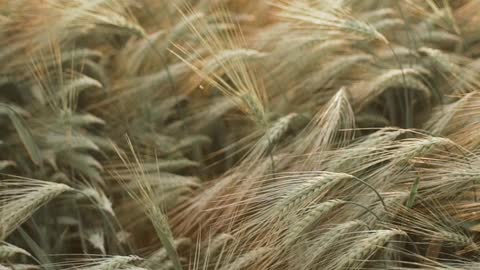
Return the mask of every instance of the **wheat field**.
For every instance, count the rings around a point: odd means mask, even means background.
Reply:
[[[61,270],[259,270],[424,269],[441,270],[480,269],[480,165],[480,0],[0,0],[0,270]]]

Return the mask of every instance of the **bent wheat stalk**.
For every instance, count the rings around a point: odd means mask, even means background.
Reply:
[[[66,191],[73,191],[72,188],[64,184],[43,181],[32,179],[9,179],[0,181],[0,240],[2,240],[6,237],[33,214],[38,209],[42,206]]]

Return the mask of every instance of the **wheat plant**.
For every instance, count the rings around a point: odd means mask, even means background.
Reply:
[[[91,270],[205,270],[480,269],[480,111],[480,1],[474,0],[265,0],[0,0],[0,247],[0,269]]]

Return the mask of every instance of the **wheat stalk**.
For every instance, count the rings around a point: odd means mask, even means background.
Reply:
[[[79,190],[79,196],[84,196],[90,200],[91,200],[94,205],[100,209],[112,215],[112,216],[116,216],[112,206],[112,203],[102,190],[98,188],[92,187],[94,186],[90,187],[86,187]]]
[[[79,267],[67,268],[68,269],[94,270],[108,270],[121,269],[129,264],[133,262],[139,261],[143,260],[140,257],[132,255],[128,256],[112,256],[107,258],[101,259],[92,259],[91,262],[85,264]]]
[[[30,253],[23,249],[7,243],[5,242],[4,242],[0,244],[0,261],[5,261],[18,254],[26,255],[27,256],[31,257]]]
[[[31,179],[12,179],[10,180],[4,180],[0,181],[0,233],[0,239],[4,239],[20,225],[25,221],[39,208],[64,192],[73,190],[72,188],[64,184],[54,183]]]
[[[237,258],[232,262],[221,267],[220,270],[235,270],[250,269],[251,265],[258,262],[260,260],[265,256],[271,251],[271,248],[263,248],[261,247],[247,252]]]
[[[352,267],[357,268],[361,268],[366,262],[369,258],[373,256],[375,252],[383,247],[392,240],[393,237],[400,235],[405,235],[405,233],[401,231],[395,230],[377,230],[370,235],[361,240],[354,244],[351,248],[347,250],[344,257],[338,260],[338,265],[335,266],[339,269],[348,269]]]
[[[388,40],[372,26],[367,23],[357,20],[353,18],[340,9],[327,12],[306,6],[297,4],[297,1],[293,1],[291,4],[279,3],[271,4],[283,11],[279,16],[289,19],[296,20],[314,25],[317,29],[324,30],[330,35],[334,35],[338,32],[345,34],[349,34],[354,37],[358,36],[364,38],[370,38],[377,39],[388,44]]]
[[[149,255],[140,265],[148,269],[151,269],[155,267],[160,267],[164,262],[168,260],[168,254],[166,248],[162,248]],[[176,250],[181,250],[191,246],[192,244],[191,240],[187,238],[178,238],[180,239],[175,239],[173,244]]]
[[[301,269],[310,269],[325,256],[329,249],[334,244],[338,241],[350,234],[354,231],[366,225],[362,222],[358,220],[352,220],[335,226],[328,230],[320,236],[316,242],[318,245],[315,249],[311,250],[312,254],[308,254],[309,256]]]
[[[302,238],[302,234],[310,230],[314,224],[315,224],[324,217],[324,215],[328,213],[336,207],[343,205],[346,201],[338,200],[330,200],[318,204],[312,207],[308,208],[306,214],[302,215],[299,221],[294,223],[294,225],[289,228],[287,235],[285,240],[288,245]]]
[[[394,88],[411,90],[415,90],[420,92],[424,99],[428,100],[431,95],[431,91],[427,85],[422,81],[424,74],[422,74],[422,70],[411,68],[407,68],[405,69],[396,69],[390,70],[386,72],[381,75],[376,79],[372,81],[367,92],[365,92],[365,97],[359,98],[362,100],[360,104],[360,108],[364,107],[374,99],[380,95],[386,90],[390,88]]]

